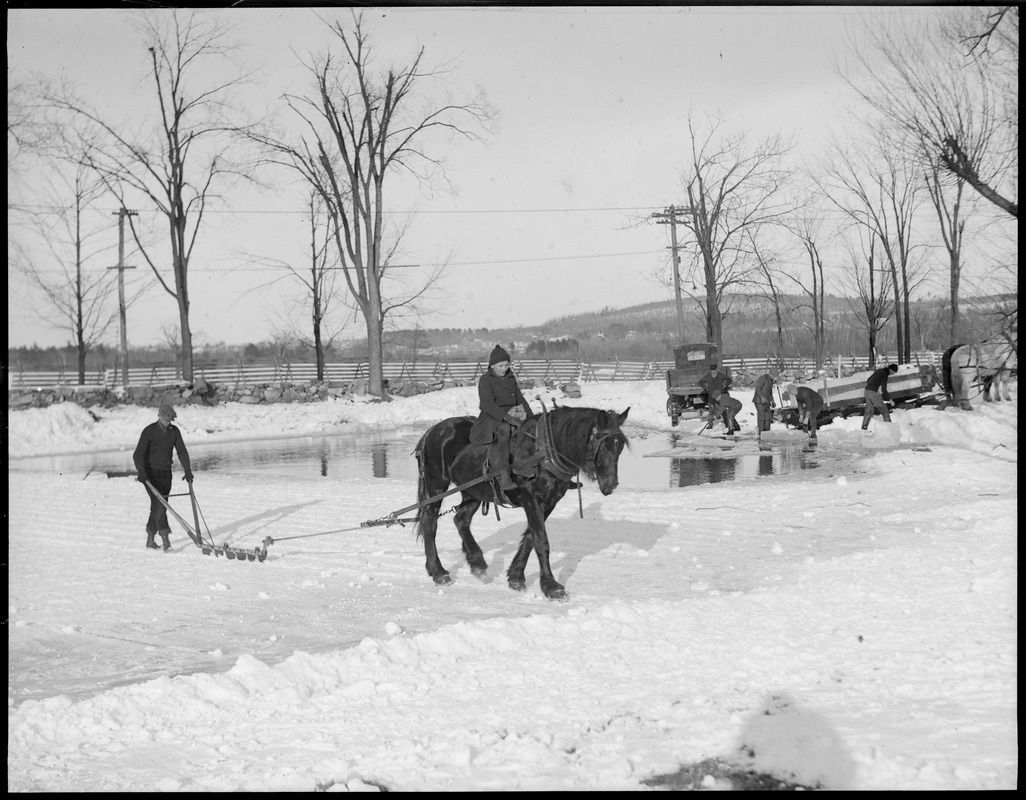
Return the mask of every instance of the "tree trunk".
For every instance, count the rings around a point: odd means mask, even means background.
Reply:
[[[894,316],[895,320],[896,340],[896,348],[899,355],[899,361],[904,348],[904,333],[901,315],[896,312]],[[892,262],[890,272],[895,300],[897,304],[897,298],[901,297],[900,286],[898,278],[896,265]]]
[[[323,345],[321,339],[321,327],[319,321],[315,320],[313,328],[316,369],[316,373],[318,382],[323,382],[325,373],[325,357]]]
[[[193,362],[193,352],[191,332],[189,318],[189,308],[188,293],[183,279],[179,284],[177,294],[180,318],[181,357],[182,365],[182,380],[189,383],[193,382],[194,369]]]
[[[960,273],[960,256],[958,252],[952,252],[949,260],[950,294],[949,342],[953,344],[959,341],[959,295]]]

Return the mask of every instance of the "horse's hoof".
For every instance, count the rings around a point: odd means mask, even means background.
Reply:
[[[472,567],[471,572],[473,576],[479,579],[485,579],[487,576],[487,567]]]
[[[452,584],[453,580],[449,574],[445,572],[445,574],[434,576],[433,579],[436,584],[442,586],[447,586]]]
[[[522,580],[517,581],[513,580],[509,580],[508,584],[510,589],[517,591],[526,591],[526,581]]]
[[[563,588],[546,592],[546,597],[551,600],[560,601],[566,601],[569,599],[567,594]]]

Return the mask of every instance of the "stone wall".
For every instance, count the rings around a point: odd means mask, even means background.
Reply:
[[[193,384],[186,383],[160,386],[137,386],[108,388],[67,385],[34,388],[23,387],[9,391],[9,409],[19,409],[48,406],[62,402],[74,402],[85,407],[112,407],[131,404],[155,408],[164,403],[175,405],[201,404],[212,405],[229,402],[250,404],[287,403],[303,403],[367,393],[367,379],[360,379],[346,382],[328,381],[272,382],[249,384],[234,384],[218,385],[201,379]],[[405,380],[397,385],[387,387],[389,395],[408,396],[459,385],[452,381],[429,383],[423,381]]]
[[[40,408],[63,402],[74,402],[87,408],[97,406],[107,408],[125,405],[156,407],[164,403],[175,405],[203,404],[215,406],[221,403],[236,402],[245,404],[304,403],[355,395],[367,395],[367,378],[344,382],[332,381],[267,382],[263,383],[218,385],[201,379],[192,384],[183,383],[158,386],[136,386],[108,388],[67,385],[52,387],[23,387],[9,390],[9,409]],[[420,380],[405,379],[398,382],[385,381],[387,396],[406,397],[447,388],[470,384],[449,380],[428,382]],[[579,385],[548,380],[548,388],[560,388],[570,396],[580,396]],[[540,383],[528,377],[518,381],[525,392]]]

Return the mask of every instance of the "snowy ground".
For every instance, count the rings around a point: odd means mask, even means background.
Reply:
[[[475,532],[491,567],[487,582],[470,576],[448,517],[440,525],[440,554],[456,583],[442,590],[429,581],[411,528],[358,526],[415,500],[415,485],[387,479],[283,480],[273,469],[242,479],[213,471],[196,473],[206,521],[218,540],[253,548],[267,535],[307,536],[273,544],[264,564],[202,556],[176,525],[170,554],[142,548],[146,501],[134,480],[19,470],[19,456],[132,448],[153,409],[84,410],[70,404],[10,413],[8,781],[9,791],[644,790],[653,778],[714,759],[809,787],[868,789],[1011,789],[1017,786],[1017,400],[967,411],[926,409],[895,413],[892,426],[875,419],[872,438],[860,435],[858,419],[839,420],[820,431],[820,448],[865,447],[868,453],[846,472],[821,470],[660,491],[619,489],[607,498],[586,483],[583,521],[570,494],[550,518],[553,569],[571,597],[559,604],[543,599],[532,560],[525,594],[509,591],[503,577],[525,523],[518,509],[475,519]],[[418,430],[445,416],[476,412],[476,389],[460,388],[387,403],[342,401],[296,406],[185,407],[177,420],[188,444],[379,427]],[[632,437],[670,430],[662,382],[582,384],[583,399],[559,401],[621,410],[629,405]],[[731,788],[723,773],[710,772],[702,788]],[[742,396],[745,431],[755,425],[751,397]]]

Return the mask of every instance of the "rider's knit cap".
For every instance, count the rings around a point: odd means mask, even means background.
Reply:
[[[509,353],[499,345],[496,345],[492,351],[489,358],[488,365],[490,367],[497,363],[508,362],[511,360]]]

